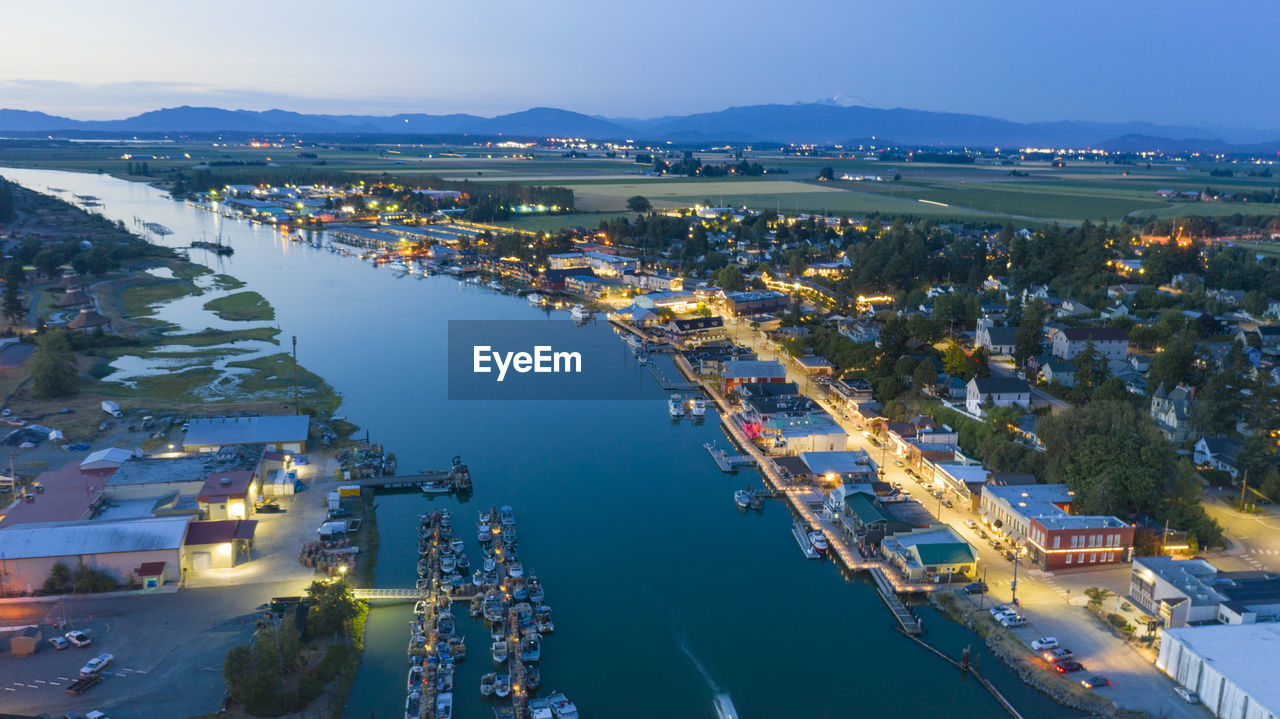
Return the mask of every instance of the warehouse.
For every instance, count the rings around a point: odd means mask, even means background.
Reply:
[[[1167,629],[1163,633],[1157,666],[1181,685],[1194,692],[1202,703],[1217,717],[1237,719],[1273,719],[1280,714],[1280,685],[1275,680],[1280,674],[1280,625],[1272,623],[1237,625],[1213,625]]]
[[[164,562],[162,577],[167,581],[178,579],[183,560],[183,546],[190,518],[181,516],[111,521],[105,520],[23,524],[0,530],[0,544],[3,548],[6,571],[0,593],[30,593],[40,588],[48,577],[54,564],[60,562],[73,570],[82,562],[88,567],[106,572],[120,584],[127,584],[145,563]]]
[[[225,447],[239,445],[266,445],[271,449],[294,453],[304,452],[309,431],[310,417],[306,415],[201,418],[191,419],[183,442],[185,452],[213,452]]]

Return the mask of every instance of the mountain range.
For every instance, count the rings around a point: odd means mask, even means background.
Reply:
[[[1102,122],[1066,121],[1025,123],[978,115],[896,108],[884,109],[820,102],[732,107],[713,112],[642,119],[593,116],[561,109],[541,107],[489,118],[467,114],[398,114],[389,116],[308,114],[279,110],[256,111],[184,106],[155,110],[122,119],[87,122],[33,111],[0,108],[0,132],[12,135],[52,134],[107,136],[129,134],[285,133],[360,135],[575,137],[602,140],[632,139],[639,141],[838,144],[855,142],[950,147],[1090,147],[1122,151],[1159,149],[1225,152],[1268,152],[1280,150],[1280,131],[1196,126],[1160,125],[1147,122]]]

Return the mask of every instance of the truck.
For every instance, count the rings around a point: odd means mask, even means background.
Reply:
[[[73,695],[78,695],[101,681],[101,676],[97,674],[90,675],[81,677],[65,688],[67,693]]]
[[[124,416],[117,402],[108,400],[102,401],[101,406],[102,410],[108,414],[116,418]]]

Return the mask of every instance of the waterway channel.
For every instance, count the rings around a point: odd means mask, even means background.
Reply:
[[[478,508],[509,503],[517,510],[521,558],[542,579],[558,625],[543,647],[543,691],[563,690],[588,718],[713,717],[713,696],[728,692],[741,717],[1008,716],[983,687],[894,630],[892,618],[866,579],[845,579],[831,562],[805,560],[788,531],[792,520],[786,507],[770,499],[762,513],[743,514],[732,503],[733,490],[761,479],[753,472],[722,475],[702,448],[704,442],[728,443],[712,409],[702,424],[668,419],[662,390],[628,353],[619,352],[619,376],[645,387],[652,401],[448,401],[444,354],[449,319],[534,319],[548,315],[523,300],[445,277],[409,277],[308,246],[289,244],[270,228],[236,221],[170,200],[155,188],[98,175],[0,168],[1,175],[40,191],[52,186],[102,199],[101,213],[132,226],[135,217],[165,225],[175,233],[154,241],[176,247],[220,234],[236,251],[227,258],[192,249],[192,259],[239,279],[273,304],[284,342],[297,335],[300,362],[344,394],[343,413],[399,456],[401,470],[445,467],[453,454],[464,457],[475,481],[475,495],[466,503],[408,493],[380,495],[376,501],[381,535],[376,586],[413,586],[418,515],[432,506],[451,507],[473,557],[477,556],[472,528]],[[409,606],[375,608],[368,624],[365,655],[345,717],[389,719],[403,716]],[[456,672],[455,717],[489,717],[477,683],[489,666],[487,632],[464,616],[470,655]],[[1078,716],[1023,685],[991,656],[980,652],[985,673],[1027,717]],[[955,655],[976,637],[923,608],[926,640]],[[179,301],[160,307],[156,317],[198,330],[197,303]],[[582,329],[590,342],[616,342],[610,327],[600,319]]]

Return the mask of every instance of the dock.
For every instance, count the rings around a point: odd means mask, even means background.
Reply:
[[[870,572],[877,586],[877,590],[882,599],[891,610],[903,631],[909,635],[916,636],[922,634],[922,627],[920,622],[901,600],[895,589],[886,576],[883,569],[878,567],[870,569]]]
[[[437,493],[444,494],[471,491],[472,482],[467,465],[462,463],[460,457],[454,457],[451,467],[447,470],[424,470],[415,474],[374,476],[351,480],[350,484],[358,484],[361,488],[380,489],[420,489],[427,484],[432,484],[440,488]]]
[[[818,560],[820,556],[806,535],[803,527],[800,522],[794,522],[792,528],[792,533],[806,558]]]
[[[713,459],[722,472],[729,473],[735,472],[738,466],[748,465],[752,465],[756,464],[756,460],[750,456],[746,455],[728,455],[726,450],[715,447],[714,443],[704,443],[704,447]]]
[[[173,234],[173,231],[161,224],[152,222],[145,222],[142,226],[146,229],[161,237]]]

